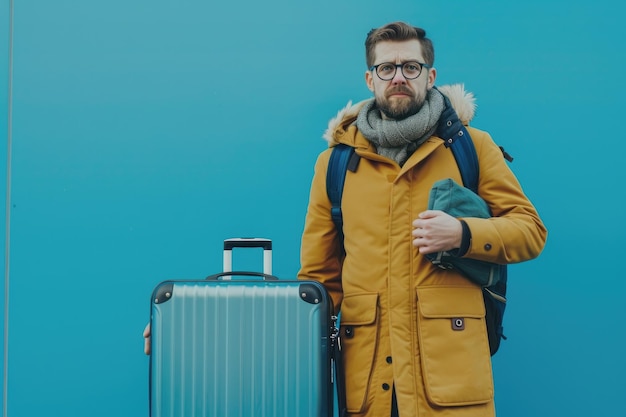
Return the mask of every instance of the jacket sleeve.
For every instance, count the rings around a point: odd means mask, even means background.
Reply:
[[[331,217],[331,205],[327,195],[326,186],[326,175],[330,154],[330,149],[321,153],[316,162],[310,193],[304,228],[301,243],[301,266],[297,279],[306,280],[314,280],[323,284],[329,293],[333,301],[335,313],[338,313],[342,299],[341,273],[343,257],[337,231]]]
[[[503,157],[501,150],[487,133],[476,129],[471,129],[470,133],[474,141],[479,160],[479,182],[478,193],[489,205],[493,217],[489,219],[464,218],[471,234],[470,245],[464,257],[504,264],[521,262],[537,257],[544,248],[547,237],[547,230],[539,216],[535,207],[524,193],[520,184]]]

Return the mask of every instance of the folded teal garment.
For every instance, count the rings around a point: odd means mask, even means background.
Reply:
[[[467,217],[490,218],[491,214],[488,206],[482,198],[469,189],[458,184],[453,179],[445,179],[435,183],[430,191],[428,209],[433,210],[441,210],[456,218]],[[492,286],[500,279],[500,265],[484,261],[456,256],[448,251],[424,255],[433,263],[442,269],[455,269],[462,273],[473,282],[484,287]]]

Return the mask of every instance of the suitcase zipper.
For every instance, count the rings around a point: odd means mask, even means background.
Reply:
[[[339,335],[339,328],[337,324],[339,318],[335,315],[331,316],[330,338],[331,364],[331,383],[335,383],[335,379],[336,374],[335,370],[337,362],[338,357],[341,353],[341,345]]]
[[[331,340],[331,383],[335,385],[337,396],[338,417],[343,417],[347,416],[345,385],[345,379],[343,373],[342,350],[340,334],[340,330],[338,324],[338,318],[335,314],[330,317],[332,321],[330,338]]]

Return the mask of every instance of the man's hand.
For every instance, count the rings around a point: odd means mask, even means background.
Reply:
[[[146,355],[150,355],[151,351],[151,340],[150,338],[151,334],[151,330],[150,323],[148,323],[145,328],[143,332],[144,342],[144,351]]]
[[[418,218],[413,221],[414,228],[412,232],[413,240],[413,245],[416,246],[421,254],[426,254],[452,250],[460,247],[462,240],[462,226],[460,220],[453,217],[442,211],[436,210],[428,210],[419,214]]]

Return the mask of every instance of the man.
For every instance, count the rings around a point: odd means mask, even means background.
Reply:
[[[467,127],[479,158],[479,194],[487,203],[494,217],[457,219],[441,211],[427,210],[429,191],[436,181],[449,177],[462,184],[460,172],[453,155],[441,138],[434,136],[444,105],[443,91],[465,125],[474,114],[473,98],[459,87],[435,89],[434,47],[422,29],[398,21],[369,32],[365,43],[367,67],[364,80],[375,97],[344,109],[331,122],[325,135],[330,147],[319,155],[315,168],[302,242],[300,279],[314,279],[324,284],[332,297],[336,311],[341,311],[341,330],[348,415],[365,417],[395,416],[406,417],[456,416],[462,417],[495,415],[491,360],[485,323],[485,310],[481,288],[456,271],[441,269],[433,265],[424,255],[442,251],[453,251],[457,256],[504,264],[526,261],[539,255],[545,244],[547,232],[536,211],[505,162],[501,151],[486,132]],[[360,159],[357,171],[347,173],[342,203],[345,253],[330,214],[330,204],[326,189],[326,173],[332,148],[339,142],[354,147]],[[463,328],[453,328],[452,321],[463,317]]]

